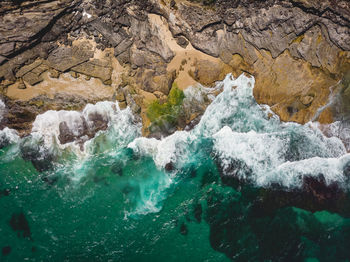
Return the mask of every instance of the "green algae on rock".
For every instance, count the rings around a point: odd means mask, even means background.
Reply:
[[[165,102],[161,104],[159,100],[154,101],[148,106],[147,111],[147,115],[151,122],[149,129],[153,131],[159,128],[162,131],[176,127],[177,121],[179,121],[179,117],[181,117],[183,100],[185,97],[184,92],[177,87],[176,83],[174,83]]]

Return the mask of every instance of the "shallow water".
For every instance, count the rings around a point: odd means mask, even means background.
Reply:
[[[350,238],[348,179],[344,172],[350,160],[343,143],[336,137],[326,138],[313,122],[303,126],[293,123],[281,123],[268,107],[256,104],[252,94],[255,79],[244,76],[234,79],[229,75],[217,86],[224,90],[207,109],[199,124],[189,132],[181,131],[160,140],[139,137],[141,128],[128,109],[121,111],[115,103],[104,102],[88,106],[82,113],[48,112],[36,119],[31,137],[19,139],[9,130],[0,131],[0,139],[3,147],[0,151],[0,234],[1,261],[107,261],[333,261],[346,261],[350,256],[348,245]],[[96,137],[82,145],[77,143],[59,144],[59,121],[67,121],[72,130],[79,131],[81,118],[96,110],[109,121],[109,129],[98,133]],[[307,178],[317,178],[322,174],[325,185],[336,185],[339,193],[325,204],[310,200],[310,195],[304,195],[302,189]]]

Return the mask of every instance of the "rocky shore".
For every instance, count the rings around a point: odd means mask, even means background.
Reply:
[[[173,85],[182,90],[191,85],[201,84],[209,87],[229,73],[237,76],[242,73],[252,74],[256,79],[254,95],[258,103],[269,104],[283,121],[292,121],[304,123],[314,119],[326,124],[340,118],[349,98],[350,42],[350,5],[348,1],[286,0],[253,1],[249,0],[188,1],[148,0],[128,1],[86,0],[50,0],[46,1],[1,1],[0,9],[0,92],[7,109],[0,125],[16,129],[23,135],[28,134],[37,115],[50,109],[79,110],[89,103],[105,100],[118,100],[121,108],[128,106],[142,118],[144,135],[170,130],[148,128],[152,125],[148,111],[149,105],[156,101],[160,104],[165,103]],[[169,126],[171,130],[182,129],[204,111],[197,109],[182,115],[182,119]],[[340,102],[321,111],[319,109],[327,104],[335,94]]]

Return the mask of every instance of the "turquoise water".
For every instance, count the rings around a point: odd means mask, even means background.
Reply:
[[[350,257],[350,210],[347,178],[345,171],[350,158],[340,140],[336,138],[327,138],[311,123],[304,126],[290,123],[281,123],[268,107],[257,105],[252,95],[254,79],[243,76],[235,80],[229,75],[219,86],[224,90],[207,109],[200,123],[190,132],[181,131],[161,140],[140,138],[140,128],[129,110],[121,111],[111,103],[105,102],[86,108],[83,115],[95,110],[106,116],[110,122],[108,130],[99,132],[94,139],[85,143],[81,152],[82,144],[59,145],[57,138],[57,120],[70,120],[72,129],[79,126],[78,118],[65,113],[50,112],[35,121],[31,137],[21,140],[7,130],[1,133],[2,148],[0,152],[0,235],[1,261],[256,261],[348,261]],[[302,190],[307,177],[318,179],[322,173],[324,184],[331,185],[336,193],[321,201],[316,200]],[[187,93],[187,97],[193,97],[193,93]]]

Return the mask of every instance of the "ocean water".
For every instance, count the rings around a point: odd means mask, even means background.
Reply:
[[[209,105],[197,126],[190,131],[179,131],[160,140],[141,137],[141,127],[129,109],[121,110],[113,102],[103,102],[87,106],[82,112],[50,111],[37,117],[30,136],[20,139],[12,129],[0,130],[0,235],[1,261],[251,261],[350,261],[350,202],[348,193],[350,157],[342,141],[337,137],[326,137],[318,128],[318,123],[299,124],[281,122],[268,106],[257,104],[253,96],[254,78],[243,75],[236,79],[229,75],[216,87],[223,90]],[[90,126],[89,114],[99,113],[108,123],[107,130],[98,132],[94,139],[82,138],[78,141],[62,145],[59,141],[59,124],[64,121],[72,132],[77,136],[83,127],[83,119]],[[193,88],[186,91],[186,99],[200,101],[205,89],[197,90]]]

